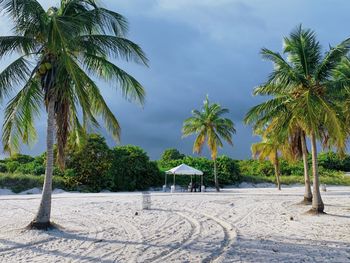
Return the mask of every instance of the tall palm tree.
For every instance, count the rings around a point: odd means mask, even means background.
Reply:
[[[220,191],[217,174],[217,168],[216,161],[217,157],[218,149],[223,147],[223,143],[221,138],[225,140],[228,144],[233,145],[232,136],[236,131],[233,123],[230,119],[221,117],[225,114],[229,112],[229,109],[223,108],[217,103],[210,104],[209,100],[207,95],[205,101],[201,111],[195,110],[191,111],[193,116],[185,120],[183,126],[182,132],[184,138],[193,134],[197,134],[194,144],[193,148],[193,152],[200,153],[202,150],[203,146],[206,141],[209,149],[211,152],[211,157],[214,162],[214,177],[216,190]]]
[[[284,52],[289,59],[285,60],[281,54],[265,49],[262,50],[262,54],[265,59],[273,62],[274,66],[274,70],[265,84],[259,88],[259,94],[263,95],[286,94],[290,100],[292,115],[305,134],[310,137],[311,141],[313,179],[313,187],[312,212],[321,213],[325,210],[320,193],[319,186],[319,179],[317,157],[317,140],[322,140],[325,134],[332,139],[334,146],[340,149],[344,149],[347,134],[339,105],[334,102],[334,84],[333,73],[349,50],[350,46],[350,40],[348,39],[336,46],[331,48],[322,57],[321,46],[317,40],[315,33],[311,30],[305,29],[300,25],[289,36],[284,38]]]
[[[14,21],[13,36],[0,36],[0,58],[15,53],[20,55],[0,73],[0,100],[10,96],[18,87],[22,87],[18,93],[11,99],[6,108],[2,139],[5,150],[12,152],[18,151],[21,141],[25,143],[33,143],[36,138],[34,120],[40,113],[43,105],[47,112],[47,160],[43,192],[38,212],[31,224],[31,228],[47,229],[50,225],[52,182],[53,162],[53,148],[55,133],[58,147],[58,159],[61,167],[64,166],[64,151],[67,141],[68,133],[74,133],[77,141],[85,129],[99,127],[98,116],[103,119],[107,128],[117,141],[120,135],[120,126],[114,115],[105,102],[95,81],[92,77],[112,83],[116,88],[120,88],[124,96],[135,101],[142,103],[144,98],[144,90],[139,82],[111,61],[111,59],[123,59],[127,61],[134,61],[141,64],[147,64],[147,60],[140,47],[125,37],[127,30],[127,21],[122,15],[99,6],[95,0],[61,0],[59,7],[51,7],[46,12],[37,0],[0,0],[0,7]],[[83,117],[83,122],[79,119],[79,115]]]

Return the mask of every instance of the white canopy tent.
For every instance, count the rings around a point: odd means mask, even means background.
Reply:
[[[176,175],[190,175],[191,177],[191,184],[192,182],[192,177],[193,175],[197,175],[201,176],[201,189],[203,186],[203,172],[185,164],[182,164],[167,171],[166,170],[165,181],[165,187],[167,184],[167,176],[168,174],[172,174],[173,176],[173,183],[172,190],[175,190],[175,179]]]

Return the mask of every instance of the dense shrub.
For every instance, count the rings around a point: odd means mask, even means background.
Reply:
[[[283,175],[287,175],[285,176],[294,175],[304,175],[304,169],[303,162],[301,161],[293,163],[288,163],[287,161],[283,160],[280,161],[281,173]],[[308,166],[311,167],[311,164]]]
[[[8,171],[7,167],[5,163],[0,163],[0,173],[4,173]]]
[[[221,156],[217,158],[218,177],[219,175],[220,184],[226,185],[238,182],[241,178],[240,177],[240,173],[239,168],[237,164],[237,162],[226,156]]]
[[[45,174],[45,168],[43,164],[41,163],[35,162],[37,161],[34,161],[20,165],[16,170],[16,173],[26,174],[37,175],[41,175]]]
[[[274,176],[275,174],[274,168],[270,161],[263,161],[263,162],[256,160],[239,160],[238,163],[240,171],[241,174],[247,176]],[[280,162],[281,175],[290,176],[303,176],[304,172],[304,169],[303,164],[301,161],[293,163],[289,163],[286,161],[281,159]],[[311,167],[311,164],[308,166]]]
[[[184,154],[180,153],[177,149],[171,148],[170,149],[166,149],[163,153],[161,157],[160,162],[164,162],[165,163],[170,161],[183,159],[185,156]]]
[[[7,161],[6,163],[6,167],[8,172],[13,173],[20,167],[20,163],[17,161]]]
[[[254,160],[240,160],[242,161],[238,161],[239,168],[242,175],[255,176],[260,176],[258,175],[267,176],[273,176],[274,174],[274,168],[270,161],[258,162],[260,161]]]
[[[319,165],[327,169],[333,170],[344,171],[350,171],[350,157],[349,155],[341,156],[333,152],[323,152],[318,155],[318,159]]]
[[[111,178],[111,189],[115,191],[126,190],[130,191],[146,189],[153,186],[160,186],[162,182],[162,177],[160,172],[155,162],[151,162],[146,154],[140,147],[134,146],[128,145],[130,146],[124,146],[116,147],[112,150],[112,154],[113,158],[112,165],[109,174]]]
[[[85,143],[79,148],[73,148],[68,150],[67,153],[66,168],[73,171],[67,176],[69,184],[68,186],[72,188],[76,188],[83,191],[99,191],[110,187],[110,179],[108,173],[111,166],[112,158],[111,151],[108,147],[103,137],[92,133],[87,139]],[[55,171],[56,174],[61,174],[62,172],[56,168]]]
[[[21,164],[25,164],[33,161],[34,159],[34,157],[27,155],[17,153],[15,154],[14,154],[10,157],[5,159],[5,162],[8,162],[15,161]]]

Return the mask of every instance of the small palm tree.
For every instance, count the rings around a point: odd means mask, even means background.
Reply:
[[[191,111],[193,116],[185,120],[182,131],[184,138],[193,134],[197,134],[194,144],[193,148],[193,152],[201,153],[203,146],[206,141],[209,149],[211,152],[211,157],[214,162],[214,177],[216,190],[219,191],[220,190],[218,181],[217,172],[216,160],[217,158],[218,148],[222,148],[223,144],[221,138],[225,140],[228,144],[233,145],[232,136],[236,131],[233,123],[230,119],[221,117],[225,114],[229,112],[229,110],[225,108],[221,108],[221,106],[216,103],[210,104],[209,100],[207,95],[202,108],[201,111],[195,110]]]
[[[295,149],[296,145],[295,140],[299,140],[297,131],[293,132],[289,131],[289,133],[293,136],[289,136],[287,132],[285,133],[276,133],[276,126],[280,120],[276,118],[263,128],[256,128],[254,131],[255,134],[261,136],[262,138],[261,142],[255,143],[252,145],[251,150],[254,158],[258,158],[259,161],[264,161],[268,158],[274,167],[277,185],[278,189],[281,190],[280,173],[280,163],[279,158],[281,154],[284,158],[289,161],[295,161],[299,156],[299,149]]]
[[[258,158],[260,162],[261,161],[265,161],[268,158],[274,167],[276,179],[278,190],[281,190],[280,173],[279,153],[278,155],[280,145],[275,141],[271,139],[263,138],[264,139],[260,142],[252,144],[251,150],[254,158]]]
[[[7,97],[19,87],[23,88],[11,99],[6,108],[3,129],[2,141],[5,149],[11,153],[19,150],[20,142],[31,143],[36,139],[34,120],[40,113],[43,106],[47,111],[47,162],[42,197],[38,212],[30,226],[34,228],[47,229],[50,225],[53,163],[53,146],[56,134],[59,165],[64,168],[64,151],[69,133],[74,134],[77,142],[87,128],[100,127],[96,118],[101,117],[104,121],[107,128],[117,141],[120,136],[120,126],[114,115],[105,102],[95,81],[92,77],[112,83],[116,88],[120,88],[126,97],[142,103],[144,98],[144,90],[139,82],[116,65],[110,60],[118,58],[143,64],[147,64],[147,59],[139,46],[124,37],[127,32],[127,20],[119,14],[101,7],[93,0],[61,0],[59,7],[51,7],[46,12],[37,0],[0,0],[0,8],[14,20],[13,36],[0,36],[0,59],[7,55],[16,53],[20,56],[0,73],[0,99]],[[83,123],[78,117],[83,116]]]
[[[274,98],[255,106],[249,110],[245,117],[245,124],[254,124],[254,130],[260,130],[269,124],[269,131],[273,131],[274,135],[284,139],[283,143],[289,146],[288,152],[284,152],[290,161],[295,161],[301,158],[303,160],[305,188],[303,201],[300,203],[307,204],[311,204],[312,200],[312,193],[309,173],[308,152],[305,133],[301,128],[293,115],[293,108],[294,106],[292,97],[284,94],[279,94],[275,92],[274,94]],[[254,95],[258,95],[261,88],[261,86],[255,89]]]

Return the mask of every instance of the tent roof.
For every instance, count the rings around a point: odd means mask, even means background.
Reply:
[[[203,172],[187,165],[183,164],[180,165],[165,172],[168,174],[185,175],[203,175]]]

